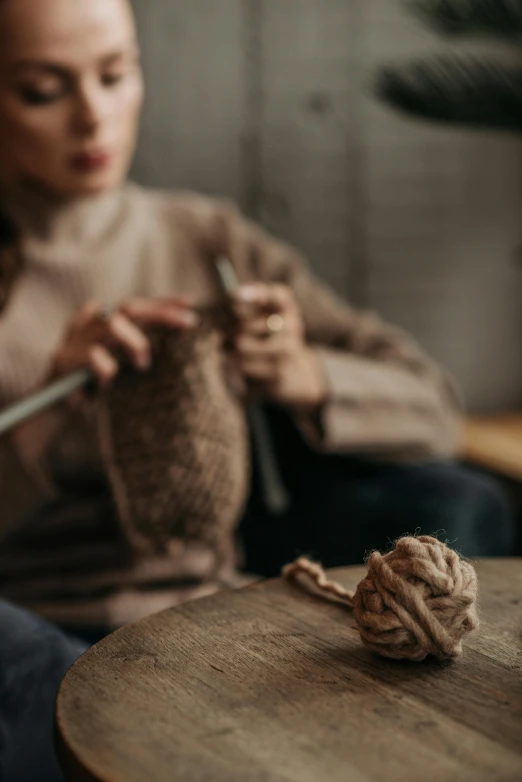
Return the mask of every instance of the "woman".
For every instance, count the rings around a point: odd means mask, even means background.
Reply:
[[[441,528],[467,555],[510,553],[513,520],[502,496],[493,484],[440,461],[454,454],[461,412],[451,381],[406,335],[371,316],[352,311],[309,275],[297,253],[242,217],[232,205],[194,195],[147,192],[124,182],[134,148],[143,90],[134,26],[127,0],[0,0],[0,205],[3,216],[2,280],[6,301],[0,320],[0,404],[1,408],[48,381],[82,367],[90,367],[102,387],[112,383],[119,370],[117,355],[124,355],[138,371],[146,371],[151,359],[145,327],[158,324],[177,332],[197,326],[196,303],[214,300],[219,290],[208,263],[209,249],[226,237],[226,250],[242,283],[234,301],[239,326],[230,352],[238,370],[266,401],[285,482],[293,497],[292,510],[273,524],[262,503],[256,477],[239,533],[249,572],[270,574],[303,549],[333,566],[361,560],[365,551],[418,527],[429,533]],[[0,594],[65,628],[70,637],[5,603],[0,613],[5,629],[0,642],[0,702],[7,705],[20,682],[16,670],[29,652],[31,671],[41,663],[34,656],[34,638],[45,637],[49,654],[44,671],[51,688],[34,694],[30,719],[49,726],[50,692],[79,650],[114,627],[153,611],[216,588],[207,577],[213,568],[212,554],[175,540],[164,556],[150,559],[133,552],[118,533],[85,406],[65,404],[19,427],[5,447],[2,487],[5,517],[0,535]],[[52,779],[48,732],[43,734],[40,752],[9,754],[8,746],[23,747],[29,722],[5,709],[0,715],[0,767],[6,779],[23,779],[24,764],[39,763],[38,779]],[[8,501],[9,488],[21,482],[26,480],[23,506],[40,508],[21,525],[22,504]],[[266,307],[279,318],[267,322]],[[69,639],[75,634],[83,636],[83,645]]]

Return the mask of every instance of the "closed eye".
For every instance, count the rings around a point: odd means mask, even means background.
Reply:
[[[127,74],[125,73],[117,73],[113,74],[107,74],[103,75],[101,80],[103,85],[109,87],[114,86],[120,83],[124,79]]]
[[[50,104],[58,100],[63,96],[64,90],[61,88],[50,90],[41,90],[31,87],[22,87],[17,91],[25,104],[33,106],[40,106]]]

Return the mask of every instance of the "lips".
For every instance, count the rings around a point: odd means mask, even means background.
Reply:
[[[75,170],[83,172],[89,172],[101,170],[109,165],[112,156],[109,152],[102,150],[95,150],[97,151],[92,151],[80,153],[71,157],[71,165]]]

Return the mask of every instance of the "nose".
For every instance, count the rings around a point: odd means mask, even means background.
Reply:
[[[76,135],[89,136],[94,134],[102,123],[104,114],[104,102],[99,90],[94,86],[84,85],[77,92],[72,118],[72,128]]]

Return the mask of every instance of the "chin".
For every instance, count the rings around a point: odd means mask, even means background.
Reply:
[[[93,196],[119,188],[126,180],[127,170],[115,170],[111,170],[87,173],[64,177],[59,187],[53,188],[58,190],[67,198],[76,198],[84,196]]]
[[[69,195],[79,197],[101,194],[117,189],[123,182],[118,180],[118,181],[111,180],[97,183],[86,183],[83,185],[73,189],[72,188]]]
[[[88,176],[83,178],[73,189],[78,196],[85,195],[92,195],[101,194],[108,191],[116,189],[124,183],[125,179],[125,174],[119,175],[99,176]]]

